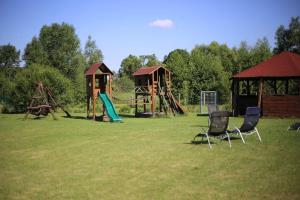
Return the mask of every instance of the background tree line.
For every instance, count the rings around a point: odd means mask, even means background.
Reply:
[[[34,36],[26,46],[21,60],[19,51],[12,44],[0,45],[0,104],[4,105],[8,112],[23,112],[30,101],[32,93],[34,92],[35,86],[34,82],[40,80],[52,89],[53,93],[60,103],[67,104],[76,104],[84,102],[85,96],[85,85],[84,70],[93,63],[103,61],[103,55],[101,51],[97,46],[95,41],[89,36],[82,51],[80,48],[80,41],[75,32],[75,28],[71,25],[66,23],[59,24],[53,23],[54,24],[42,26],[38,36]],[[173,86],[175,95],[180,95],[184,100],[183,102],[191,104],[199,102],[199,95],[201,90],[214,90],[218,91],[220,103],[224,103],[228,102],[230,95],[230,83],[229,79],[232,74],[239,72],[269,58],[274,54],[284,51],[289,51],[300,53],[300,30],[299,17],[292,18],[288,27],[279,26],[275,34],[276,45],[272,51],[270,45],[266,38],[259,39],[253,47],[249,46],[246,42],[242,41],[238,47],[229,48],[226,44],[220,44],[214,41],[207,45],[197,45],[189,52],[183,49],[176,49],[172,51],[164,57],[163,61],[158,60],[155,54],[138,56],[134,55],[130,55],[122,60],[118,75],[115,82],[120,86],[133,86],[133,80],[132,73],[142,66],[164,65],[172,71]],[[22,60],[24,63],[25,67],[19,67]]]
[[[162,62],[156,59],[155,55],[151,55],[151,64],[145,63],[141,56],[130,55],[123,60],[119,72],[119,77],[128,77],[128,79],[133,79],[132,73],[142,66],[149,66],[153,64],[161,64],[172,71],[172,76],[173,90],[176,96],[180,95],[183,103],[190,104],[198,104],[199,102],[201,90],[215,90],[218,92],[219,104],[228,103],[230,99],[230,92],[231,84],[229,79],[232,75],[255,65],[271,57],[272,55],[277,54],[283,51],[290,51],[300,54],[300,24],[299,17],[292,17],[289,25],[286,29],[282,24],[277,30],[275,34],[275,48],[272,50],[267,38],[258,39],[254,46],[248,45],[246,41],[242,41],[238,47],[229,48],[226,44],[219,44],[218,42],[214,41],[207,45],[196,45],[190,52],[184,49],[175,49],[165,56]]]

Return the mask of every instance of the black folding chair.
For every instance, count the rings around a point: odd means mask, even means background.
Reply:
[[[207,105],[208,111],[208,118],[209,116],[208,121],[208,127],[210,123],[211,114],[216,111],[219,111],[218,107],[216,106],[218,105],[213,104],[209,104]]]
[[[210,137],[217,138],[218,138],[221,140],[227,138],[230,146],[231,148],[231,143],[229,133],[228,135],[227,131],[229,120],[229,115],[230,113],[226,111],[214,111],[216,112],[212,112],[210,118],[210,122],[208,130],[206,130],[202,128],[202,133],[197,134],[194,138],[192,142],[195,142],[197,137],[202,137],[202,142],[205,135],[206,137],[210,148],[212,148],[210,141]]]
[[[239,134],[242,140],[244,144],[245,142],[243,135],[246,135],[244,136],[250,135],[256,133],[261,143],[262,141],[260,135],[256,126],[258,124],[260,116],[260,108],[258,107],[248,107],[246,111],[246,113],[244,117],[244,121],[240,128],[235,127],[235,129],[231,131],[227,131],[232,134]]]
[[[298,133],[300,130],[300,123],[298,122],[297,122],[293,124],[286,129],[289,130],[297,130]]]

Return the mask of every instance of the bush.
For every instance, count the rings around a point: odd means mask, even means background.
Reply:
[[[44,86],[46,86],[51,89],[53,95],[58,103],[64,104],[68,104],[73,101],[73,97],[71,89],[70,89],[72,85],[70,80],[66,78],[56,69],[46,66],[33,64],[31,66],[24,68],[17,72],[14,78],[10,80],[5,80],[9,83],[6,84],[11,86],[9,93],[4,95],[6,105],[5,106],[7,112],[24,112],[31,101],[32,96],[35,92],[36,86],[35,81],[42,81]]]
[[[128,105],[124,105],[120,107],[119,110],[120,113],[125,113],[130,114],[131,113],[131,109]]]

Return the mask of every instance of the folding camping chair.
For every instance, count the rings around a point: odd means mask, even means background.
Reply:
[[[197,134],[194,138],[192,142],[196,142],[195,141],[197,137],[202,137],[202,142],[205,135],[206,137],[210,148],[212,148],[210,140],[210,137],[217,138],[218,138],[221,140],[227,138],[230,146],[231,148],[231,143],[229,133],[228,135],[227,131],[229,120],[229,115],[230,113],[226,111],[216,111],[211,113],[210,122],[209,127],[207,131],[206,130],[202,128],[202,133]]]
[[[261,143],[262,141],[260,135],[256,126],[258,124],[260,116],[260,108],[258,107],[248,107],[246,111],[246,113],[244,117],[244,121],[240,128],[235,127],[235,129],[231,131],[227,131],[232,134],[239,134],[242,140],[244,144],[245,142],[243,135],[246,135],[244,136],[250,135],[256,133]]]

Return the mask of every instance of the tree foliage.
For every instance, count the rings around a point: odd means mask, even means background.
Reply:
[[[96,41],[94,40],[92,40],[91,36],[88,36],[88,39],[85,45],[84,55],[85,55],[86,62],[87,62],[89,66],[94,63],[98,62],[102,62],[103,60],[103,55],[101,50],[97,48]]]
[[[39,35],[39,39],[43,48],[46,53],[48,62],[50,66],[54,67],[61,71],[65,76],[72,79],[76,76],[77,66],[72,66],[72,62],[74,58],[79,52],[80,42],[76,34],[75,35],[75,30],[73,26],[65,23],[60,24],[54,23],[49,26],[45,25],[42,27]]]
[[[120,77],[124,76],[128,76],[129,78],[133,79],[133,78],[132,74],[136,71],[142,66],[142,62],[140,58],[136,56],[132,55],[129,55],[129,56],[122,60],[120,70],[119,68],[119,73]]]
[[[172,71],[172,81],[174,89],[174,92],[176,96],[179,94],[185,99],[189,98],[188,97],[188,93],[187,90],[188,84],[187,84],[191,79],[190,75],[191,71],[190,64],[190,56],[188,51],[186,50],[181,49],[177,49],[175,50],[170,52],[163,62],[166,66],[166,67]],[[184,85],[184,81],[186,82]]]
[[[288,28],[286,28],[282,25],[278,28],[275,35],[276,45],[276,46],[273,51],[276,55],[277,54],[283,51],[289,51],[294,52],[300,54],[300,25],[299,16],[295,17],[292,17]]]
[[[0,48],[0,67],[15,67],[19,66],[20,60],[20,51],[17,51],[16,47],[10,44],[6,44],[8,45],[1,45]]]
[[[43,49],[43,47],[41,43],[37,37],[33,37],[31,42],[26,45],[23,56],[23,60],[25,61],[27,66],[35,63],[36,64],[49,64],[49,61],[48,61],[46,52]]]

